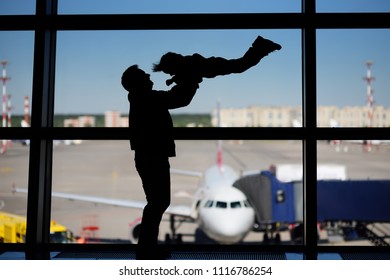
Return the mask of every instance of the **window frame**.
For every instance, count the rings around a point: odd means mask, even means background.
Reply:
[[[242,139],[247,140],[301,140],[303,146],[304,186],[304,240],[302,245],[284,246],[279,245],[260,247],[265,251],[302,253],[305,259],[317,259],[319,252],[384,252],[385,248],[379,247],[340,246],[322,247],[317,245],[317,189],[309,187],[316,184],[317,140],[342,139],[385,139],[385,128],[370,128],[367,134],[367,128],[338,128],[336,132],[330,128],[317,127],[316,54],[316,33],[318,29],[390,28],[389,13],[316,13],[315,0],[302,0],[302,13],[196,14],[163,14],[93,15],[57,15],[57,0],[36,0],[36,15],[12,15],[0,16],[0,30],[14,31],[23,30],[35,32],[31,128],[0,128],[3,139],[31,139],[29,165],[35,167],[29,171],[27,219],[27,239],[25,244],[0,244],[0,251],[15,250],[26,251],[26,259],[50,259],[50,252],[54,250],[65,250],[72,246],[65,244],[50,244],[49,237],[50,229],[52,157],[54,139],[127,140],[131,131],[127,128],[53,128],[56,37],[57,31],[70,30],[121,30],[208,29],[300,29],[302,33],[302,94],[303,128],[174,128],[175,139],[188,140]],[[86,249],[85,245],[77,245],[78,250]]]

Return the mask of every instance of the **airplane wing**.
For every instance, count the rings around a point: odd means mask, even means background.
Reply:
[[[138,209],[142,210],[146,204],[146,202],[133,200],[125,200],[99,197],[83,195],[72,194],[60,192],[52,192],[52,197],[67,199],[73,201],[79,201],[95,203],[129,208]],[[170,214],[185,217],[191,217],[191,207],[184,205],[172,205],[166,210],[165,214]],[[15,193],[27,193],[27,189],[20,188],[16,188],[12,190]]]
[[[191,176],[200,178],[201,177],[204,175],[200,172],[187,170],[185,170],[171,168],[170,171],[172,174],[183,175]]]

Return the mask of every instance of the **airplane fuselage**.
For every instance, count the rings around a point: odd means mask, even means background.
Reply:
[[[254,210],[243,193],[232,185],[238,179],[238,175],[231,167],[224,165],[220,166],[216,165],[209,168],[205,173],[199,189],[195,196],[193,207],[193,212],[200,229],[210,238],[220,243],[227,244],[237,243],[243,239],[253,227],[255,216]]]

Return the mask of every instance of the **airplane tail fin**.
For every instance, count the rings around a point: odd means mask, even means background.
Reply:
[[[217,163],[218,169],[221,171],[219,172],[223,172],[222,163],[222,140],[218,140],[217,143]]]
[[[220,172],[223,172],[222,163],[222,140],[217,140],[217,165]],[[217,107],[216,111],[217,117],[217,127],[221,127],[221,123],[220,108],[220,102],[218,99],[217,103]]]

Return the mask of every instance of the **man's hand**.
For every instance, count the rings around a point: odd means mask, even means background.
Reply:
[[[193,75],[175,75],[170,79],[166,80],[166,85],[169,86],[173,83],[177,83],[176,84],[184,82],[185,83],[191,82],[194,83],[200,83],[203,81],[202,77]]]
[[[175,76],[170,79],[166,80],[166,85],[169,86],[174,82],[175,82]]]

